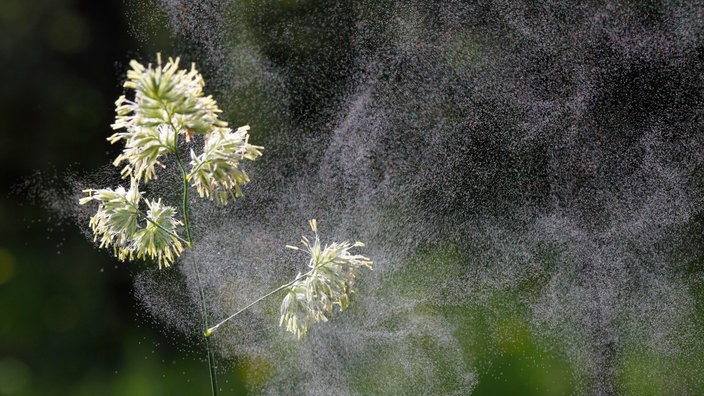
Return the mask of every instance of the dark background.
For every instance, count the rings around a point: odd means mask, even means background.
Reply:
[[[3,170],[0,197],[0,395],[134,395],[209,394],[209,384],[202,346],[169,330],[145,313],[132,294],[132,278],[145,264],[116,262],[106,251],[96,249],[73,222],[50,209],[69,174],[87,175],[109,164],[120,148],[108,144],[115,100],[123,91],[121,86],[129,59],[152,59],[156,51],[177,53],[178,40],[170,37],[157,13],[149,12],[151,1],[27,0],[0,0],[0,101],[0,159]],[[341,28],[354,20],[344,5],[313,1],[297,6],[253,6],[246,18],[267,59],[279,68],[294,99],[288,111],[294,125],[307,125],[328,122],[323,103],[335,102],[354,73],[350,53],[326,50],[350,47],[350,32]],[[662,124],[671,125],[671,117],[698,111],[701,95],[695,82],[690,90],[683,89],[700,74],[701,45],[682,75],[670,75],[667,65],[640,64],[619,54],[601,53],[608,42],[588,48],[587,66],[609,66],[593,77],[601,92],[586,118],[599,121],[583,139],[608,147],[632,140],[649,114],[663,115]],[[523,202],[523,191],[537,191],[536,206],[550,189],[534,183],[536,173],[550,162],[539,156],[516,160],[510,168],[504,159],[512,159],[507,137],[504,157],[469,151],[474,136],[486,136],[482,129],[514,124],[513,111],[506,111],[502,120],[490,119],[461,135],[463,144],[451,144],[453,158],[464,154],[467,160],[498,172],[486,172],[478,186],[520,186],[514,190],[478,189],[455,181],[476,180],[473,167],[451,166],[418,194],[420,207],[434,204],[444,218],[466,219],[461,213],[470,205],[499,212],[501,202]],[[475,394],[525,394],[537,388],[531,381],[546,372],[566,382],[561,360],[547,368],[531,361],[543,351],[531,351],[486,358],[494,364],[485,370]],[[622,180],[621,169],[605,161],[603,167],[608,178],[594,177],[588,170],[572,169],[573,156],[563,155],[564,160],[552,163],[558,169],[567,169],[553,180],[545,176],[541,180],[564,186],[558,177],[585,174],[561,193],[567,203],[577,202],[592,223],[601,220],[589,206],[599,207],[600,202],[575,199],[584,184],[592,191],[607,191]],[[511,72],[535,78],[529,82],[534,97],[551,96],[563,85],[558,72],[572,57],[550,61],[531,58]],[[341,16],[334,29],[322,28],[319,36],[314,29],[293,41],[287,36],[288,28],[309,24],[307,18],[324,20],[329,15]],[[242,394],[237,363],[221,370],[220,382],[227,394]],[[501,12],[486,22],[475,22],[478,26],[489,25],[504,39]],[[400,77],[423,75],[410,63],[392,67]],[[534,53],[520,46],[533,45],[507,38],[505,52]],[[491,117],[504,100],[488,101],[479,95],[476,103],[486,103],[483,111]],[[414,141],[406,128],[397,128],[398,141]],[[668,377],[674,370],[665,363],[652,370]],[[296,134],[314,133],[323,128],[296,128]],[[389,77],[389,86],[403,93],[403,86]],[[392,136],[383,137],[391,153],[394,149]],[[650,388],[652,380],[643,375],[642,389]],[[512,181],[514,168],[523,169],[517,182]],[[590,164],[588,156],[601,151],[586,151],[582,162]],[[603,156],[619,166],[621,158]],[[639,359],[636,369],[651,362]],[[658,14],[644,9],[642,15]],[[320,54],[343,54],[340,58]],[[623,136],[609,133],[623,130]],[[482,333],[477,339],[490,339]],[[421,127],[415,133],[426,134]]]
[[[45,208],[50,206],[56,191],[61,191],[67,175],[88,173],[109,164],[117,151],[104,139],[111,134],[110,124],[114,118],[113,101],[123,92],[121,85],[128,61],[140,53],[168,49],[169,37],[158,22],[148,31],[138,31],[139,21],[127,20],[141,14],[138,8],[150,5],[119,1],[53,0],[2,0],[0,4],[0,67],[3,77],[0,87],[0,158],[2,169],[0,206],[0,395],[109,395],[206,394],[209,390],[207,368],[189,341],[161,331],[159,324],[144,319],[143,312],[131,294],[131,276],[140,264],[119,263],[103,252],[93,248],[74,223]],[[224,389],[237,393],[240,389],[225,375],[221,380]]]

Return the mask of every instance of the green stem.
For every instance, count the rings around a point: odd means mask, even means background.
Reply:
[[[188,212],[188,174],[181,160],[177,149],[174,150],[176,160],[179,167],[182,173],[183,177],[183,194],[182,207],[184,219],[184,226],[186,230],[188,242],[192,245],[192,238],[191,234],[189,217]]]
[[[218,394],[214,354],[210,339],[205,337],[211,385],[211,391],[213,396]],[[202,287],[198,269],[195,259],[192,262],[197,281],[199,296],[201,304],[202,322],[203,329],[208,329],[207,316],[207,305],[206,307],[204,292]]]
[[[290,286],[297,281],[305,277],[310,275],[310,271],[306,273],[298,276],[292,281],[279,287],[263,296],[252,302],[215,325],[209,328],[205,332],[205,336],[210,337],[215,330],[228,321],[232,319],[252,306],[266,298],[285,288]]]
[[[184,226],[186,230],[188,244],[192,249],[192,238],[188,210],[188,174],[180,158],[178,150],[174,150],[177,163],[182,172],[183,178],[183,201],[182,205],[184,220]],[[211,386],[211,392],[212,396],[217,396],[218,390],[215,361],[213,349],[209,338],[205,337],[206,346]],[[205,297],[195,257],[192,262],[194,272],[195,272],[198,290],[201,305],[202,323],[203,332],[207,331],[208,327],[208,321],[207,306],[205,301]]]

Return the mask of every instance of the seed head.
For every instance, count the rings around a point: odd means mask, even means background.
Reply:
[[[91,201],[99,201],[98,209],[95,215],[91,217],[89,225],[94,234],[94,241],[100,240],[100,248],[112,247],[115,256],[122,261],[136,257],[141,259],[147,257],[158,260],[159,267],[168,266],[178,257],[183,250],[183,246],[177,234],[176,229],[182,223],[174,217],[177,209],[162,204],[160,200],[156,201],[150,200],[146,201],[148,209],[145,216],[140,212],[139,205],[142,198],[142,193],[138,191],[137,182],[133,179],[130,189],[126,191],[122,186],[115,189],[83,190],[89,195],[79,200],[80,204],[85,204]]]
[[[354,247],[365,246],[360,241],[353,244],[346,241],[341,243],[334,242],[321,248],[321,244],[317,232],[317,224],[314,219],[310,221],[311,228],[316,236],[313,242],[304,236],[301,243],[310,256],[308,265],[310,269],[306,274],[297,276],[299,279],[289,286],[281,306],[280,326],[285,325],[287,331],[291,332],[300,339],[307,334],[308,326],[321,321],[326,321],[334,314],[336,305],[341,312],[349,306],[355,278],[360,274],[363,267],[372,270],[372,261],[365,256],[352,254],[348,251]],[[296,250],[302,250],[293,246],[287,246]]]
[[[204,84],[202,76],[192,64],[190,71],[179,69],[179,58],[174,59],[170,58],[166,64],[162,65],[161,57],[158,53],[156,68],[150,64],[146,67],[134,60],[129,63],[132,69],[127,72],[127,80],[124,87],[135,92],[133,101],[122,95],[116,102],[116,120],[112,127],[117,132],[107,139],[112,143],[125,140],[125,151],[113,162],[117,166],[123,161],[128,162],[122,172],[124,178],[131,177],[147,181],[154,176],[154,167],[158,163],[160,155],[176,151],[177,136],[182,135],[189,140],[194,133],[206,134],[217,128],[225,128],[227,123],[218,119],[219,109],[215,100],[210,96],[204,97],[202,89]]]
[[[216,128],[206,135],[203,154],[197,155],[192,151],[191,155],[192,159],[191,163],[192,169],[188,177],[192,184],[197,190],[201,197],[207,197],[219,204],[224,205],[228,203],[228,196],[238,197],[242,195],[241,186],[249,182],[249,178],[239,165],[242,160],[256,160],[262,153],[263,147],[248,144],[249,133],[248,135],[249,125],[238,128],[234,133],[230,128]]]
[[[139,259],[147,257],[151,259],[156,259],[161,269],[164,266],[169,267],[180,254],[184,250],[183,246],[176,233],[177,226],[184,224],[175,218],[176,213],[176,209],[170,206],[163,205],[160,200],[146,200],[148,208],[145,227],[135,233],[133,241],[133,245]]]
[[[133,182],[130,189],[126,190],[121,186],[115,189],[93,189],[83,190],[89,195],[80,200],[79,204],[85,204],[91,201],[98,201],[99,205],[95,215],[91,217],[89,224],[94,234],[94,241],[100,240],[100,248],[112,247],[116,257],[123,261],[134,256],[134,250],[131,242],[139,227],[139,203],[142,193],[138,191],[137,184]]]

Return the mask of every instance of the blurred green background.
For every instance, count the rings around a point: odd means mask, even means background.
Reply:
[[[104,251],[97,250],[70,221],[61,221],[43,207],[42,188],[46,181],[47,189],[60,187],[66,172],[89,172],[110,163],[118,151],[106,141],[113,118],[113,102],[122,92],[121,82],[129,59],[174,48],[159,13],[141,12],[153,6],[149,1],[31,0],[0,0],[0,65],[4,77],[0,86],[0,159],[3,168],[0,201],[0,395],[176,395],[209,394],[209,380],[202,349],[194,340],[185,340],[166,330],[142,311],[131,293],[131,281],[140,264],[120,264]],[[534,340],[529,327],[525,308],[508,293],[482,305],[465,304],[441,309],[430,306],[418,315],[440,315],[462,325],[456,330],[467,362],[478,369],[477,395],[559,395],[573,392],[572,368],[557,352],[544,350],[545,340]],[[327,13],[322,2],[272,2],[255,17],[249,16],[266,55],[273,63],[311,66],[310,58],[320,63],[315,70],[292,70],[293,76],[322,71],[317,80],[323,87],[312,87],[305,78],[292,78],[287,87],[300,98],[291,112],[294,117],[306,118],[321,103],[342,92],[344,72],[334,69],[349,61],[320,56],[311,42],[320,39],[312,34],[296,42],[277,36],[275,26],[296,15],[314,18]],[[658,380],[668,375],[673,363],[634,353],[625,354],[623,365],[624,394],[667,394],[667,384]],[[412,383],[390,386],[399,363],[390,361],[356,369],[353,390],[372,395],[380,389],[397,389],[402,393],[413,393]],[[440,267],[470,261],[451,247],[420,253],[426,261],[414,263],[416,279],[393,279],[401,283],[434,278],[422,272],[433,270],[424,264],[429,261]],[[244,394],[243,377],[256,383],[257,362],[251,361],[222,370],[220,380],[225,394]],[[417,353],[442,358],[442,352],[420,334],[412,346]],[[322,38],[349,44],[349,31],[337,30]]]
[[[0,156],[3,182],[0,204],[0,395],[172,395],[209,394],[209,381],[202,351],[192,340],[184,340],[166,330],[145,315],[131,294],[131,278],[140,265],[119,263],[105,252],[95,249],[72,222],[61,220],[45,208],[43,189],[61,188],[65,172],[90,172],[110,163],[118,151],[104,140],[111,132],[109,125],[113,120],[113,101],[123,92],[121,85],[128,60],[141,54],[168,50],[174,46],[160,19],[142,20],[136,17],[158,14],[141,12],[150,2],[69,0],[3,0],[0,4],[0,57],[4,78],[0,88]],[[483,372],[477,394],[528,394],[532,392],[561,394],[569,390],[569,369],[536,348],[520,322],[505,323],[509,343],[493,340],[480,322],[468,322],[466,348],[482,357]],[[379,366],[359,370],[352,387],[364,393],[374,393],[394,379],[392,362],[377,362],[388,370],[378,370]],[[325,7],[292,7],[283,2],[257,18],[260,38],[269,39],[268,23],[275,26],[290,14],[319,15]],[[280,42],[274,38],[267,54],[281,64],[311,57],[307,42]],[[252,363],[223,370],[220,381],[225,394],[245,394],[242,380]],[[301,82],[302,109],[293,109],[295,114],[314,107],[315,95]],[[328,75],[319,78],[335,88],[336,60],[323,58]],[[416,347],[419,353],[439,354],[419,336]],[[482,314],[460,310],[442,313],[451,317]],[[405,383],[396,388],[412,392]]]

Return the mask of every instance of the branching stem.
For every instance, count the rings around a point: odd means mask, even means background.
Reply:
[[[285,288],[290,286],[297,281],[305,277],[310,275],[310,272],[300,275],[290,282],[283,285],[277,288],[263,296],[250,303],[238,311],[234,313],[228,317],[224,319],[215,325],[209,328],[205,332],[205,336],[210,337],[213,333],[216,330],[222,325],[228,321],[232,319],[252,306],[268,297]]]

